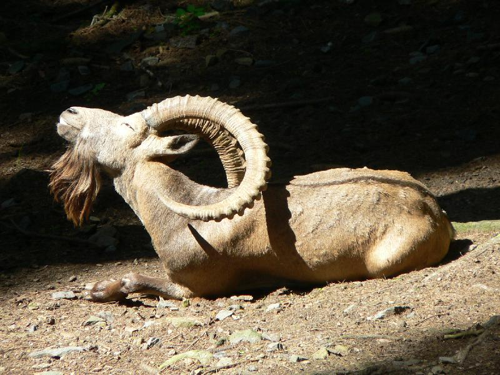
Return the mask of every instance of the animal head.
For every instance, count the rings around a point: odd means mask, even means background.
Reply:
[[[68,150],[52,167],[50,188],[56,200],[63,202],[68,218],[79,225],[87,218],[100,186],[99,171],[104,170],[114,177],[118,176],[127,168],[134,168],[138,163],[160,158],[164,162],[190,150],[201,136],[216,149],[226,172],[229,187],[237,187],[234,194],[224,201],[208,206],[191,206],[175,202],[167,196],[160,197],[164,204],[173,211],[190,219],[217,220],[243,213],[244,209],[250,206],[266,186],[266,182],[270,175],[266,144],[254,125],[236,109],[215,99],[186,96],[168,99],[141,112],[124,117],[101,109],[77,107],[71,107],[61,114],[57,127],[57,133],[70,143]],[[177,136],[160,136],[161,132],[170,129],[179,129],[194,133]]]

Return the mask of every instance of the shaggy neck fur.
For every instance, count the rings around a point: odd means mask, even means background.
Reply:
[[[50,181],[49,188],[54,197],[57,202],[62,202],[68,219],[72,221],[75,226],[81,226],[85,220],[89,217],[92,205],[96,198],[100,189],[101,184],[100,171],[94,156],[83,150],[77,145],[70,147],[52,167],[50,175]]]

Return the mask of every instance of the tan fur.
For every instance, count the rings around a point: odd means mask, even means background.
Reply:
[[[56,201],[62,202],[68,219],[72,221],[75,225],[82,225],[84,221],[88,219],[91,211],[92,205],[96,198],[100,189],[101,182],[98,164],[93,156],[81,151],[78,147],[70,147],[52,167],[50,175],[50,181],[49,188]]]
[[[75,108],[78,114],[62,113],[58,133],[76,145],[54,165],[51,188],[56,198],[63,201],[69,218],[79,223],[85,217],[98,190],[98,165],[111,175],[116,189],[141,219],[165,268],[164,278],[154,278],[132,273],[118,280],[97,283],[91,293],[92,300],[101,302],[121,299],[134,292],[150,293],[169,298],[224,295],[248,289],[289,285],[314,285],[334,281],[387,277],[437,264],[446,254],[453,235],[453,229],[446,215],[426,187],[405,172],[341,168],[301,176],[284,185],[270,185],[259,200],[241,216],[206,222],[190,219],[175,213],[163,203],[165,197],[193,207],[208,205],[223,201],[237,189],[218,189],[197,184],[165,164],[164,158],[188,151],[194,142],[187,137],[152,137],[140,116],[121,117],[98,109]]]

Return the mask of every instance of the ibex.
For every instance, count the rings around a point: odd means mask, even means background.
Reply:
[[[71,143],[68,150],[52,167],[50,187],[55,199],[63,202],[68,218],[78,225],[87,218],[100,187],[100,171],[106,172],[112,179],[116,190],[134,210],[148,232],[165,269],[164,279],[130,273],[118,280],[96,282],[90,294],[92,300],[102,302],[124,299],[129,293],[151,294],[173,299],[227,295],[248,290],[286,286],[312,286],[329,282],[388,277],[437,264],[447,253],[454,231],[446,215],[427,188],[408,174],[397,171],[376,171],[368,169],[333,169],[297,177],[286,185],[267,184],[270,174],[270,163],[263,137],[252,122],[235,108],[216,99],[186,96],[167,99],[144,110],[126,117],[99,109],[72,107],[62,113],[57,126],[58,134]],[[190,150],[201,136],[218,152],[227,176],[228,188],[214,188],[198,184],[168,165],[174,158]],[[168,129],[180,129],[192,134],[164,136]]]

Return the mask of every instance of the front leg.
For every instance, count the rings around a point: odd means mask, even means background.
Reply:
[[[126,275],[119,280],[107,280],[96,283],[90,292],[91,300],[97,302],[102,302],[119,301],[123,300],[131,293],[139,293],[160,296],[167,299],[180,299],[192,297],[193,293],[186,288],[174,283],[169,278],[154,278],[133,272]]]

